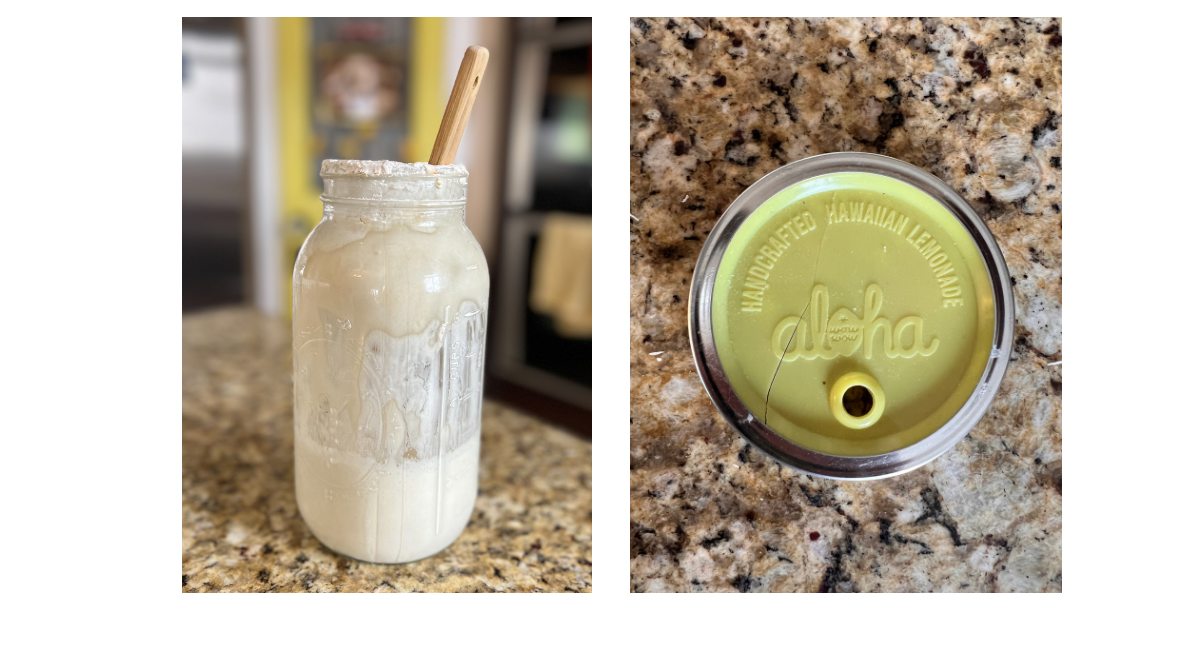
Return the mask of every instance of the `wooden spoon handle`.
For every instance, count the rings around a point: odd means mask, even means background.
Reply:
[[[479,46],[470,46],[465,53],[456,78],[433,148],[429,162],[435,165],[451,164],[454,160],[482,80],[489,56],[488,50]]]

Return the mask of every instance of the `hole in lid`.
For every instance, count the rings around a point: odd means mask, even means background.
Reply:
[[[854,385],[846,390],[843,396],[842,401],[844,409],[848,414],[854,417],[862,417],[871,412],[873,405],[873,397],[870,391],[864,385]]]

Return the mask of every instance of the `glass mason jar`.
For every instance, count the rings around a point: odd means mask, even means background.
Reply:
[[[452,543],[467,525],[477,492],[484,351],[490,276],[483,252],[465,224],[467,172],[463,166],[381,161],[327,160],[322,165],[324,217],[302,246],[293,273],[293,341],[296,499],[302,518],[325,546],[349,557],[380,563],[410,562],[435,554]]]

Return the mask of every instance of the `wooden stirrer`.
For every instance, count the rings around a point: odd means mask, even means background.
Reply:
[[[488,50],[479,46],[471,46],[466,50],[461,64],[436,137],[429,163],[435,165],[451,164],[454,160],[482,80],[489,56]]]

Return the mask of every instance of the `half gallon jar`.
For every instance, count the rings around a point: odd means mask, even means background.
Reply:
[[[296,500],[302,516],[316,537],[331,550],[362,560],[384,563],[409,562],[430,556],[449,546],[467,525],[477,493],[483,365],[490,275],[482,250],[465,224],[467,173],[464,167],[375,161],[327,160],[322,165],[324,218],[304,242],[293,275],[293,339]]]

